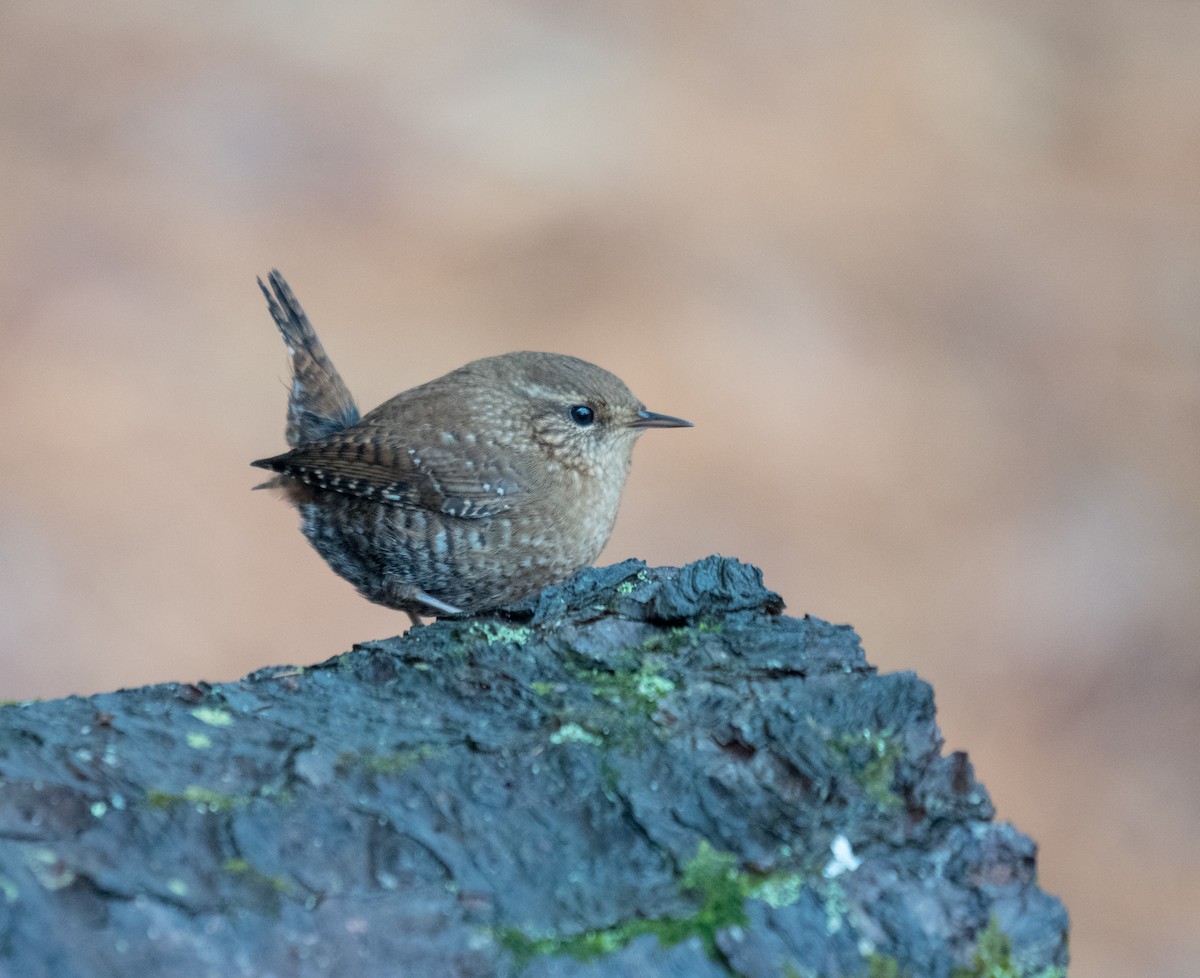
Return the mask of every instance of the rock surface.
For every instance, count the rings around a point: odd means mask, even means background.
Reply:
[[[316,976],[786,976],[957,978],[995,974],[1048,977],[1065,975],[1067,919],[1061,903],[1037,889],[1033,842],[1001,823],[963,754],[942,756],[931,687],[910,673],[879,675],[868,665],[852,629],[787,616],[755,568],[715,556],[685,567],[650,569],[636,561],[588,571],[499,616],[441,621],[402,638],[366,644],[314,668],[267,668],[228,685],[166,685],[0,708],[0,975],[6,978]]]

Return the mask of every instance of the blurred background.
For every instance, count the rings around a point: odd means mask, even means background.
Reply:
[[[1072,911],[1074,974],[1195,976],[1200,936],[1200,6],[1187,0],[891,3],[457,0],[439,3],[9,2],[0,5],[0,513],[0,698],[54,697],[169,680],[229,680],[268,663],[310,663],[406,627],[405,616],[366,604],[307,547],[286,504],[249,488],[264,477],[248,461],[282,451],[287,360],[253,278],[277,265],[290,280],[363,408],[479,356],[528,347],[577,354],[618,372],[651,408],[695,420],[695,430],[645,436],[605,563],[631,556],[675,564],[718,551],[759,564],[792,611],[854,624],[881,670],[915,670],[935,685],[947,748],[968,750],[1001,813],[1041,842],[1040,881]]]

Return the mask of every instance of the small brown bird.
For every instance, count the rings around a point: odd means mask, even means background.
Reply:
[[[407,612],[416,624],[420,615],[469,613],[505,605],[563,579],[594,560],[610,537],[638,435],[650,427],[691,427],[689,421],[648,411],[618,377],[584,360],[552,353],[518,352],[481,359],[391,398],[363,417],[284,278],[272,270],[268,287],[258,280],[293,360],[286,437],[292,451],[251,463],[280,474],[262,487],[280,487],[300,512],[302,532],[333,569],[369,600]]]

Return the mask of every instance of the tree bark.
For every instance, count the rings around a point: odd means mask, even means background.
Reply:
[[[526,603],[491,616],[443,620],[307,668],[268,668],[229,684],[172,684],[0,708],[0,975],[13,978],[301,976],[786,976],[955,978],[988,974],[1006,960],[1013,975],[1065,975],[1067,920],[1062,904],[1036,887],[1034,842],[993,818],[992,804],[963,754],[942,755],[931,687],[910,673],[878,675],[849,627],[787,616],[754,567],[714,556],[685,567],[649,569],[637,561],[588,571]]]

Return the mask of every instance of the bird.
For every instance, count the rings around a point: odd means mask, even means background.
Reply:
[[[292,360],[285,436],[290,451],[250,463],[276,475],[255,488],[277,488],[299,512],[302,533],[330,566],[368,600],[407,613],[414,626],[424,617],[473,614],[509,605],[562,580],[594,561],[610,537],[638,437],[648,429],[693,427],[691,421],[650,411],[617,376],[585,360],[564,354],[522,351],[482,358],[396,395],[363,416],[286,280],[274,269],[259,285]]]

